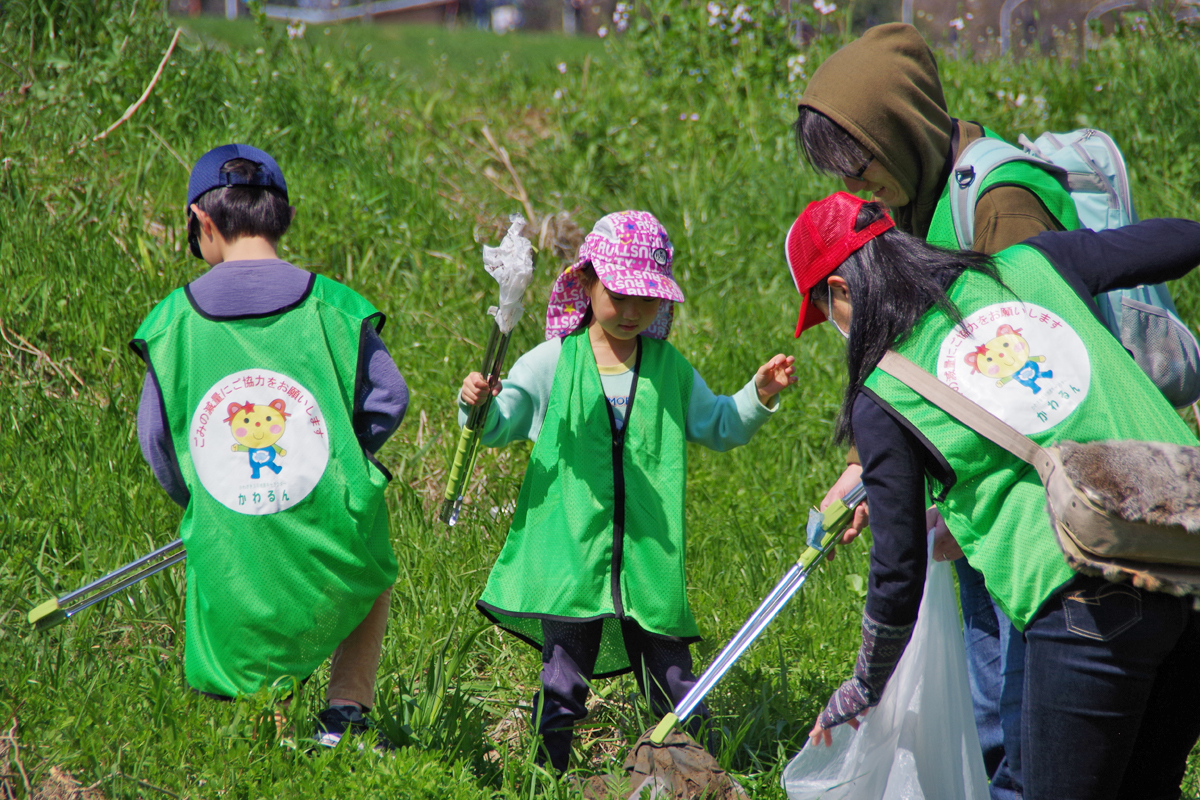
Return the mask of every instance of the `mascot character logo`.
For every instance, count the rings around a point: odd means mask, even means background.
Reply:
[[[996,379],[996,386],[1001,387],[1014,380],[1030,389],[1035,395],[1042,390],[1037,384],[1037,380],[1053,378],[1053,371],[1040,369],[1039,364],[1045,362],[1045,357],[1031,355],[1028,343],[1021,335],[1021,330],[1005,324],[998,328],[996,337],[964,356],[965,362],[972,367],[973,373],[977,372]]]
[[[266,406],[252,402],[228,404],[229,417],[224,421],[229,424],[232,435],[238,443],[232,446],[232,452],[247,452],[251,471],[251,478],[257,480],[264,467],[279,475],[283,467],[275,463],[276,455],[283,457],[288,452],[275,443],[283,436],[286,426],[286,419],[291,414],[285,413],[286,403],[281,399],[276,399]]]

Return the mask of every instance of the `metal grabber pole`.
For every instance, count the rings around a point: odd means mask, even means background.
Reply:
[[[148,577],[184,560],[187,554],[181,540],[178,539],[79,589],[57,598],[51,598],[31,610],[28,615],[28,621],[39,631],[44,631],[64,622],[77,613]]]
[[[689,692],[677,705],[673,711],[664,716],[649,738],[652,743],[661,744],[676,723],[685,720],[801,587],[815,568],[824,561],[853,520],[855,508],[866,498],[865,488],[860,482],[840,500],[835,501],[822,512],[811,508],[807,525],[807,538],[809,546],[738,632],[718,655]]]

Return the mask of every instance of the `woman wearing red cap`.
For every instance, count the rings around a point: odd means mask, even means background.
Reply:
[[[1200,262],[1200,224],[1183,220],[1152,220],[1113,231],[1046,232],[992,256],[937,248],[898,230],[881,206],[841,192],[808,206],[787,234],[787,254],[795,285],[803,297],[797,334],[829,318],[847,338],[848,384],[836,427],[839,440],[857,443],[871,512],[873,543],[861,648],[852,677],[836,691],[811,732],[813,743],[829,742],[829,730],[876,705],[912,631],[921,598],[926,564],[925,491],[929,491],[970,563],[983,574],[989,592],[1027,641],[1022,753],[1026,800],[1122,798],[1177,798],[1188,755],[1200,734],[1200,612],[1191,599],[1076,573],[1068,565],[1050,528],[1041,482],[1029,466],[955,420],[878,366],[887,349],[897,351],[1038,443],[1124,439],[1195,445],[1197,439],[1097,318],[1092,296],[1111,289],[1180,278]]]

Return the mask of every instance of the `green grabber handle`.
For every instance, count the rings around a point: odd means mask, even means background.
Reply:
[[[866,496],[861,483],[849,491],[844,498],[834,501],[822,513],[814,509],[810,512],[810,523],[819,516],[824,534],[820,541],[820,547],[809,546],[733,638],[729,642],[674,710],[665,715],[650,735],[650,743],[662,744],[671,729],[682,719],[686,719],[743,653],[763,631],[805,582],[813,569],[825,559],[853,520],[854,510]]]
[[[458,484],[467,462],[473,449],[471,440],[477,432],[468,427],[464,426],[460,433],[460,437],[449,475],[447,488],[444,494],[444,500],[449,501],[455,499],[455,488]],[[470,472],[469,467],[465,471]]]
[[[449,475],[440,517],[443,522],[453,525],[457,520],[466,483],[472,473],[478,449],[479,439],[482,433],[482,426],[476,429],[465,426],[462,430]]]
[[[472,408],[461,434],[449,475],[443,504],[438,518],[450,525],[455,525],[478,452],[481,438],[494,396],[489,392],[481,403]],[[503,334],[494,322],[480,371],[493,387],[499,378],[511,334]]]

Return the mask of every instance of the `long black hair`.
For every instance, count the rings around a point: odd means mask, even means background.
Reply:
[[[836,176],[853,176],[873,154],[842,127],[821,112],[806,106],[800,106],[793,126],[797,147],[807,163],[819,171]]]
[[[893,228],[869,241],[831,273],[844,279],[848,286],[853,307],[847,350],[848,385],[839,413],[835,433],[838,443],[852,439],[851,409],[864,383],[888,349],[905,341],[921,317],[932,307],[937,307],[957,325],[963,322],[962,314],[945,291],[957,277],[967,270],[978,271],[1004,286],[990,256],[972,251],[950,250],[930,245],[918,238]],[[862,230],[885,214],[879,203],[866,203],[858,212],[854,230]],[[822,281],[810,290],[810,300],[827,301],[827,283]]]

